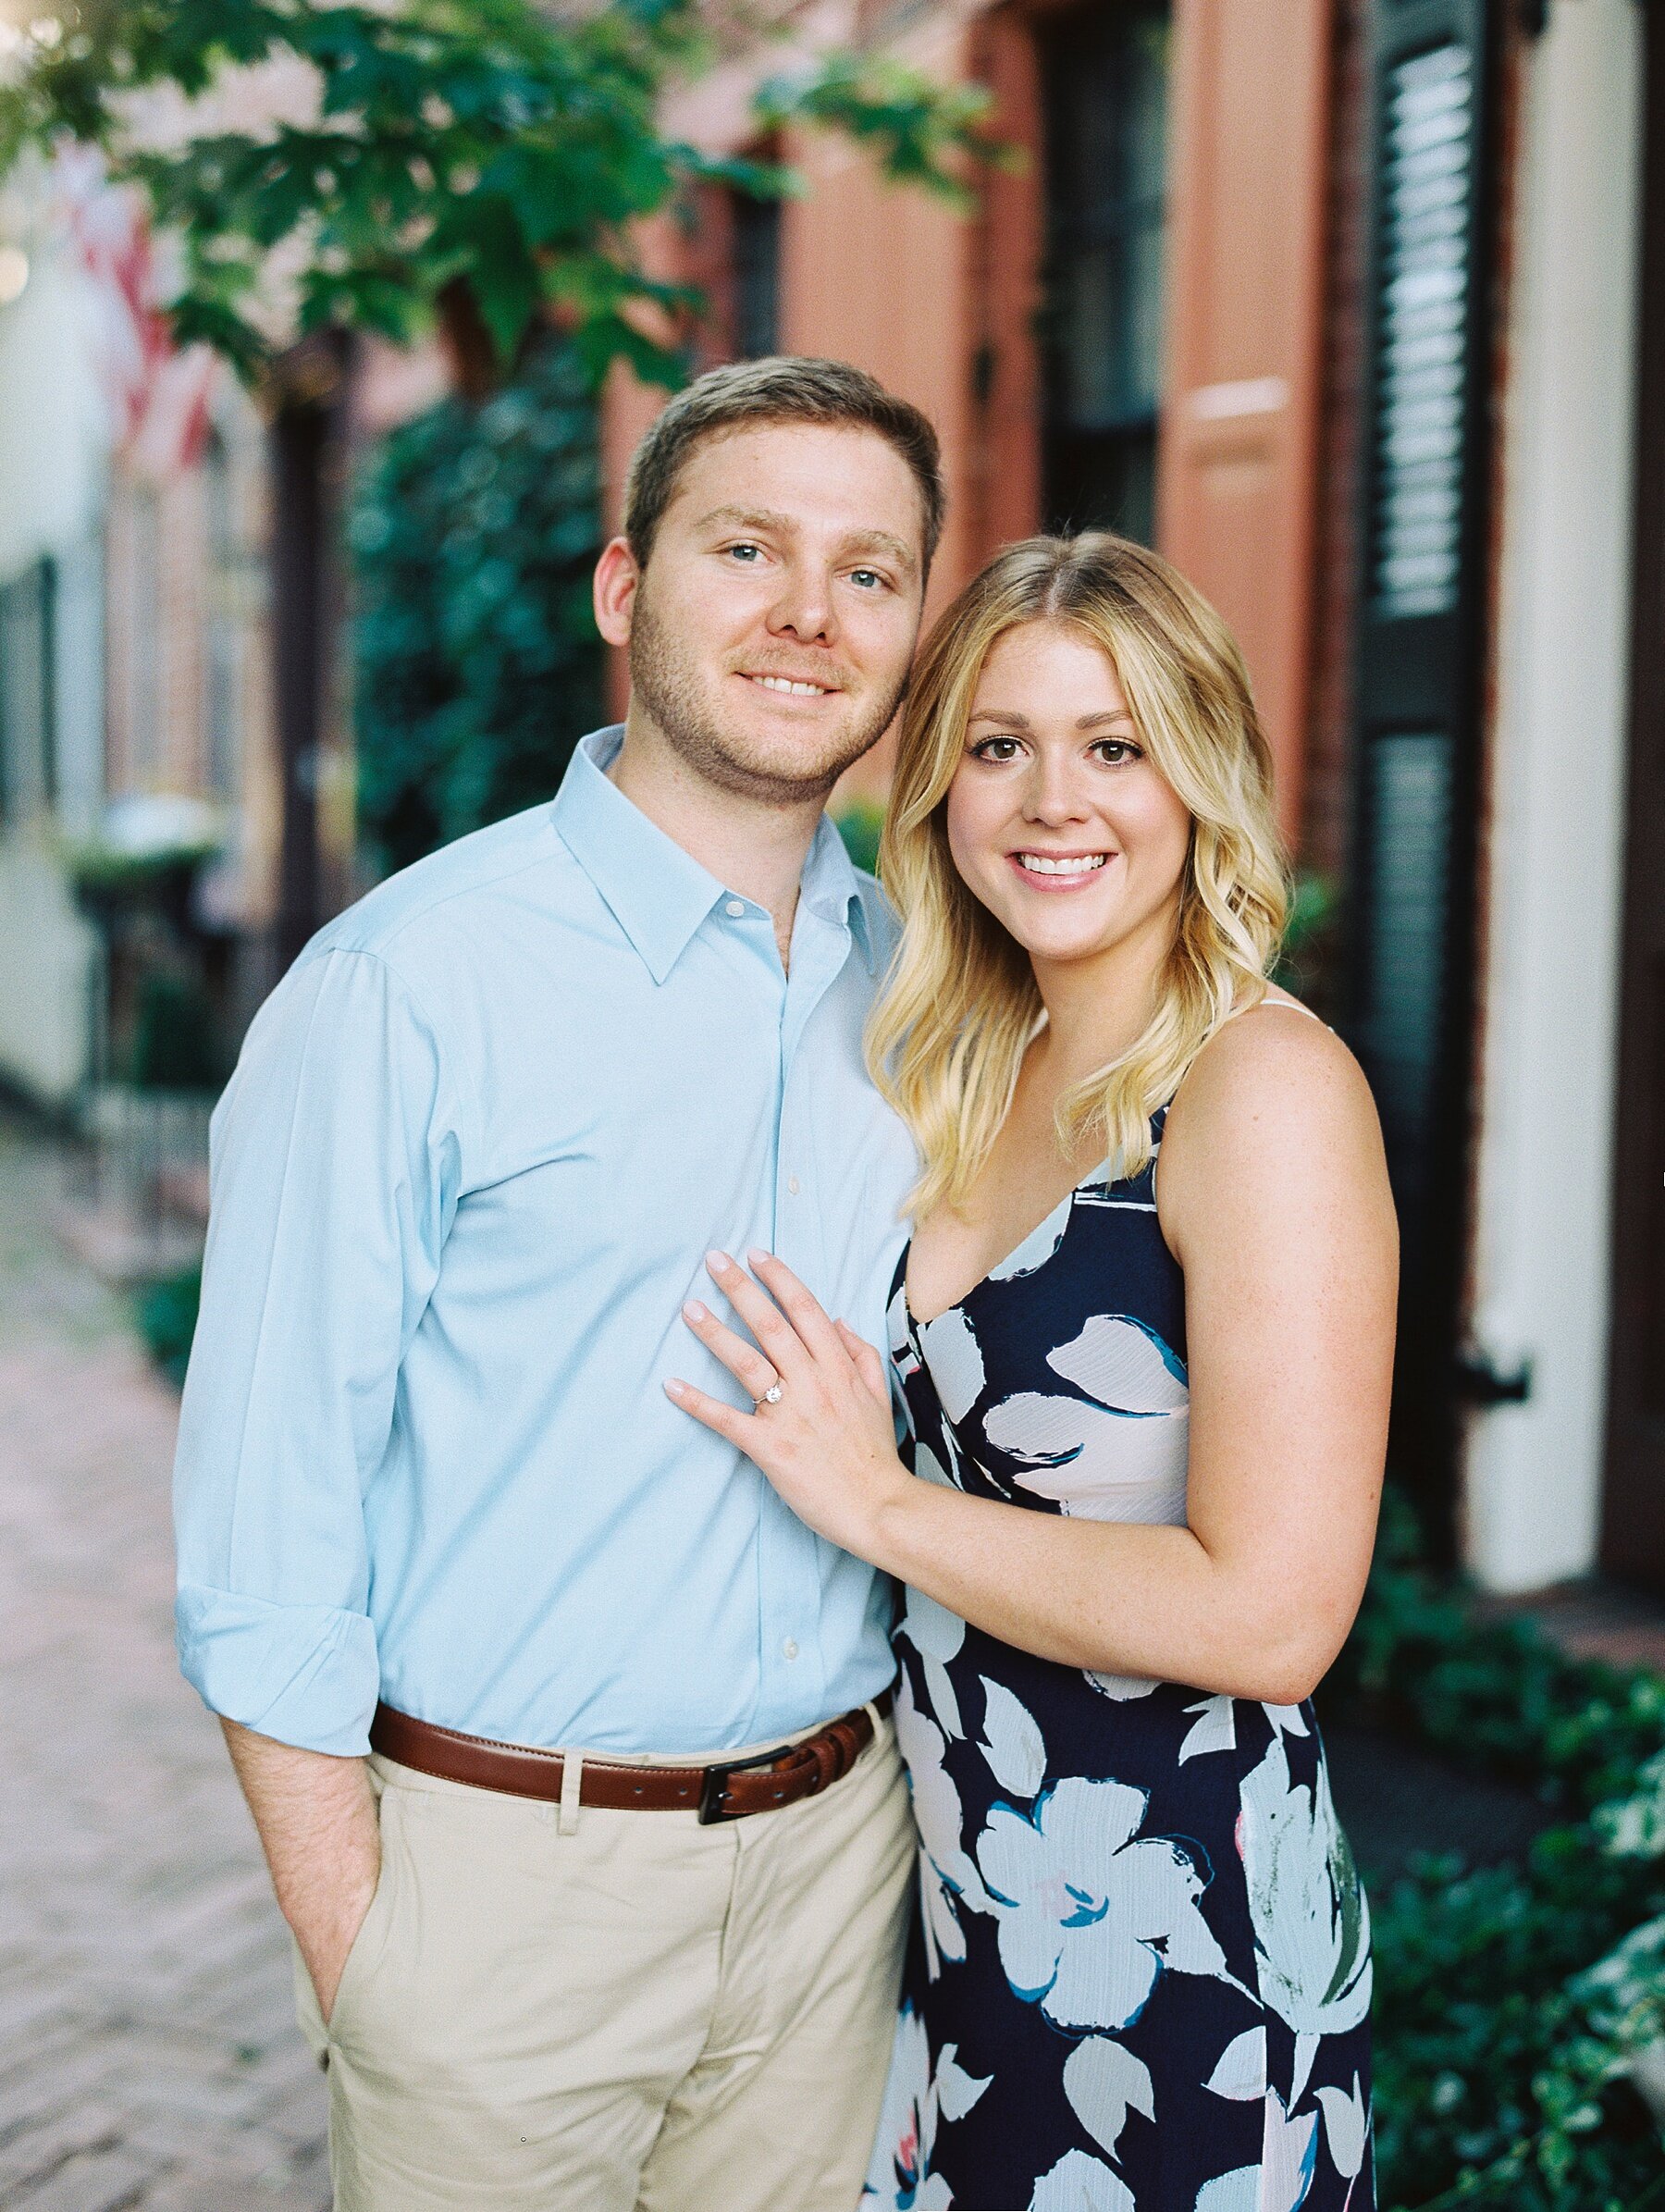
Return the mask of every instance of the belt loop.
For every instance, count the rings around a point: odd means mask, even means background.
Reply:
[[[876,1700],[869,1699],[862,1709],[868,1713],[873,1728],[873,1739],[876,1744],[882,1739],[882,1723]]]
[[[559,1804],[558,1835],[567,1836],[575,1834],[577,1829],[584,1763],[583,1752],[568,1751],[563,1756],[561,1785]]]

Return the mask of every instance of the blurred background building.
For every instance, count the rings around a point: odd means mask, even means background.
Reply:
[[[1105,524],[1154,541],[1193,577],[1238,629],[1277,760],[1284,822],[1303,875],[1296,978],[1361,1052],[1380,1103],[1405,1230],[1406,1294],[1394,1459],[1437,1534],[1494,1589],[1521,1592],[1601,1569],[1665,1600],[1665,11],[1636,0],[832,0],[794,9],[676,98],[667,126],[709,147],[783,154],[812,189],[780,204],[713,187],[648,241],[655,265],[706,290],[697,363],[781,350],[847,356],[929,409],[942,430],[953,499],[932,601],[937,606],[1005,538]],[[132,216],[72,170],[0,205],[0,1075],[62,1111],[113,1115],[112,1097],[201,1095],[285,958],[350,888],[348,654],[327,650],[347,603],[307,499],[435,391],[430,365],[300,358],[265,418],[225,376],[159,343]],[[877,45],[994,91],[997,128],[1030,158],[986,184],[973,216],[882,184],[848,142],[797,132],[757,145],[748,95],[797,43]],[[658,397],[619,377],[594,423],[605,500]],[[845,796],[882,794],[882,754]],[[290,685],[266,676],[273,624]]]

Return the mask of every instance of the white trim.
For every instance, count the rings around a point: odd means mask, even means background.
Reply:
[[[1465,1544],[1470,1565],[1494,1589],[1526,1589],[1589,1570],[1597,1554],[1606,1405],[1612,1131],[1626,748],[1642,67],[1641,23],[1633,0],[1586,0],[1556,7],[1527,64],[1509,344],[1498,708],[1490,760],[1490,859],[1474,1338],[1499,1368],[1532,1362],[1531,1397],[1475,1416],[1466,1462]]]

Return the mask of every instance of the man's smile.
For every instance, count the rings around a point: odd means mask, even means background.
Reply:
[[[800,698],[820,698],[831,695],[837,687],[806,680],[776,675],[742,671],[738,673],[747,681],[778,695]]]

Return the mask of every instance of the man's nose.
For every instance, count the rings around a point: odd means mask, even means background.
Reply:
[[[832,644],[835,626],[831,577],[807,564],[793,564],[787,568],[781,590],[769,614],[769,625],[772,633],[794,637],[801,643]]]

